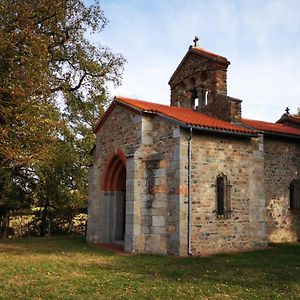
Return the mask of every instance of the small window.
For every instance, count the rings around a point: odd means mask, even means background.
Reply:
[[[199,98],[195,98],[194,108],[196,111],[199,107]]]
[[[300,180],[293,180],[290,184],[289,191],[290,189],[290,200],[289,198],[290,210],[293,212],[300,212]]]
[[[216,212],[218,217],[223,218],[230,218],[231,213],[230,198],[230,190],[231,186],[227,180],[227,176],[222,173],[217,176],[216,183]]]
[[[200,92],[199,101],[199,108],[205,107],[208,103],[208,90],[204,89],[203,88]]]
[[[208,103],[208,90],[206,90],[204,96],[204,100],[206,106]]]

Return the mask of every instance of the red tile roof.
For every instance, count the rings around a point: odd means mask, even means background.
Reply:
[[[260,131],[262,131],[268,133],[281,134],[295,136],[300,136],[300,129],[289,126],[283,125],[285,124],[273,123],[255,120],[245,119],[244,118],[240,121],[244,124]]]
[[[187,126],[194,126],[209,130],[221,130],[226,132],[230,132],[244,134],[256,134],[255,130],[252,130],[212,117],[206,115],[202,113],[193,111],[190,109],[172,106],[169,106],[145,101],[122,97],[116,97],[115,102],[119,103],[124,104],[132,108],[140,110],[143,112],[148,112],[153,113],[164,116],[182,123]]]
[[[172,106],[170,106],[123,97],[116,97],[94,129],[94,133],[101,127],[115,106],[119,104],[138,111],[146,113],[152,113],[175,120],[186,126],[193,126],[204,129],[236,133],[241,134],[248,134],[252,135],[257,133],[257,130],[265,133],[269,133],[281,135],[286,135],[300,137],[300,129],[278,123],[273,123],[255,120],[245,119],[244,118],[240,119],[241,125],[234,124],[212,117],[206,115],[202,113],[194,111],[190,109]],[[243,127],[244,124],[247,128]]]
[[[206,50],[202,48],[198,47],[192,47],[191,50],[199,54],[202,54],[214,57],[226,63],[230,63],[227,59],[226,57],[222,56]]]

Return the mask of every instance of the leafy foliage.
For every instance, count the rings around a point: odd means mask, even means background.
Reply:
[[[3,0],[0,4],[0,169],[0,215],[4,216],[9,210],[19,209],[18,200],[25,207],[44,204],[48,201],[55,207],[61,207],[61,203],[67,203],[66,207],[76,205],[71,203],[86,203],[86,181],[88,161],[88,153],[95,141],[91,129],[107,104],[106,83],[111,82],[116,85],[120,84],[125,59],[101,44],[98,48],[87,39],[88,35],[102,31],[107,22],[98,2],[88,7],[80,0]]]

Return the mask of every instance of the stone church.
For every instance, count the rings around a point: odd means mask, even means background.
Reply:
[[[115,243],[124,247],[124,251],[138,253],[156,253],[176,255],[203,255],[221,252],[233,252],[266,247],[269,242],[292,242],[300,240],[300,119],[290,115],[288,110],[274,123],[242,118],[241,108],[242,100],[227,95],[227,69],[230,63],[225,57],[207,51],[197,46],[190,47],[170,79],[171,97],[170,106],[116,96],[94,130],[97,141],[92,153],[92,163],[90,167],[87,239],[88,243]]]

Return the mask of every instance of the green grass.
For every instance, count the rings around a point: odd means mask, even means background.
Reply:
[[[195,257],[179,258],[156,255],[119,255],[106,250],[102,250],[86,245],[81,237],[57,237],[51,238],[13,239],[0,242],[0,299],[172,299],[300,299],[300,244],[275,245],[272,249],[260,251],[230,255],[220,255],[209,257]]]

